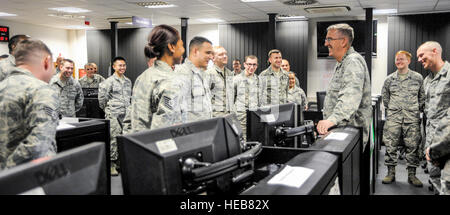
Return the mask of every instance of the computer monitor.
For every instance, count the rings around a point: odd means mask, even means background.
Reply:
[[[317,109],[318,111],[322,111],[324,107],[324,102],[326,95],[326,91],[318,91],[316,92],[317,102]]]
[[[77,111],[76,116],[78,117],[95,118],[104,119],[105,115],[104,111],[100,108],[98,100],[98,88],[82,88],[83,93],[84,97],[83,105],[79,111]]]
[[[234,115],[194,122],[158,129],[139,132],[117,137],[119,150],[124,195],[145,194],[157,195],[190,194],[205,192],[227,192],[235,181],[238,181],[241,175],[235,172],[227,173],[238,168],[235,167],[247,165],[246,158],[254,156],[250,154],[242,155],[241,139],[242,133],[239,123]]]
[[[105,195],[110,194],[110,186],[107,182],[107,171],[106,160],[110,160],[105,156],[105,144],[96,142],[63,152],[41,162],[31,162],[14,167],[0,172],[0,195],[11,195],[20,194],[31,195],[35,194],[56,195],[86,195],[90,194]]]
[[[261,107],[256,110],[247,110],[247,140],[260,142],[265,146],[300,147],[300,142],[298,136],[303,133],[312,132],[313,126],[303,126],[303,114],[300,105],[293,103],[289,103],[287,104],[275,105],[271,106]]]

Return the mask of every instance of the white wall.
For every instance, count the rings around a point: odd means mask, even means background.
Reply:
[[[316,23],[322,21],[333,21],[337,18],[324,18],[320,19],[309,19],[309,34],[308,57],[308,73],[307,71],[308,83],[307,89],[308,95],[307,95],[309,101],[316,101],[316,92],[326,90],[331,79],[336,61],[334,58],[317,58],[317,41]],[[387,16],[374,18],[378,20],[377,27],[377,56],[372,59],[372,94],[381,94],[381,90],[384,80],[387,75],[386,68],[387,70],[387,59],[388,51],[387,49],[388,33]]]
[[[7,20],[0,20],[0,25],[4,26],[8,26],[10,29],[10,37],[11,37],[17,34],[25,34],[30,36],[34,39],[42,40],[49,48],[52,52],[55,61],[59,54],[64,57],[74,60],[76,68],[82,68],[87,61],[87,57],[86,36],[85,30],[69,30],[53,28],[23,23],[15,22]],[[0,55],[8,53],[7,43],[0,43]]]

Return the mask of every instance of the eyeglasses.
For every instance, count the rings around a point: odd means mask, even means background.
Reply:
[[[338,40],[343,39],[345,38],[325,38],[325,42],[328,42],[329,43],[333,40]]]
[[[258,64],[252,64],[246,63],[246,65],[251,66],[258,66]]]

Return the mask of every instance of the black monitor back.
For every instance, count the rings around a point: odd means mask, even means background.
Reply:
[[[233,114],[224,117],[205,120],[164,128],[139,132],[127,135],[117,137],[119,149],[124,195],[145,194],[159,195],[164,194],[181,194],[186,193],[187,185],[181,169],[181,162],[188,158],[195,158],[200,161],[214,163],[241,153],[240,138],[242,132],[238,122]],[[228,186],[231,181],[230,175],[226,175],[216,180],[217,186],[221,187]]]
[[[324,102],[326,95],[326,91],[318,91],[316,92],[317,104],[317,109],[318,111],[322,111],[324,106]]]
[[[275,130],[277,126],[294,127],[299,126],[299,121],[302,117],[298,116],[298,111],[299,105],[292,103],[284,104],[271,106],[261,107],[253,111],[247,110],[247,140],[260,142],[266,146],[273,146],[280,145],[278,141],[275,137]],[[297,138],[290,138],[285,141],[286,145],[290,145],[293,146],[297,144]]]
[[[47,160],[37,163],[29,162],[0,172],[0,195],[31,194],[64,195],[82,195],[93,194],[106,195],[110,194],[110,186],[107,182],[109,176],[106,175],[107,170],[105,148],[104,143],[93,143],[61,153]]]
[[[79,111],[76,114],[77,117],[81,117],[94,118],[104,119],[105,115],[104,111],[100,108],[98,100],[98,88],[82,88],[83,93],[84,97],[83,105]]]

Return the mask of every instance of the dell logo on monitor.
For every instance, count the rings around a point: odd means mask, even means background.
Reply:
[[[170,132],[173,138],[180,136],[192,134],[194,132],[192,131],[191,131],[190,127],[181,127],[174,129],[170,130]]]

